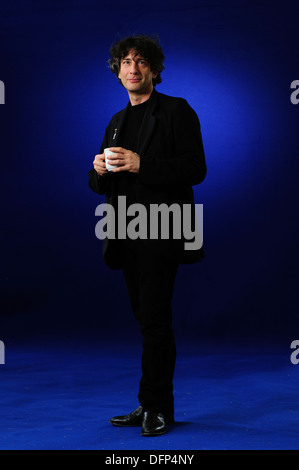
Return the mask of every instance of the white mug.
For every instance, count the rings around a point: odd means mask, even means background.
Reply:
[[[107,162],[107,160],[110,155],[114,155],[116,153],[111,151],[110,152],[109,148],[105,148],[107,149],[104,149],[105,158],[106,168],[108,171],[114,170],[112,169],[117,168],[117,165],[112,165]]]

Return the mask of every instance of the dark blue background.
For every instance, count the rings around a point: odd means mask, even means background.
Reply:
[[[115,40],[133,33],[158,34],[166,56],[162,83],[157,90],[170,95],[184,97],[197,112],[201,123],[209,174],[204,183],[194,188],[197,203],[204,203],[204,241],[206,258],[200,265],[180,267],[174,299],[174,318],[177,335],[183,339],[191,337],[291,342],[298,335],[298,193],[299,107],[290,103],[291,81],[299,79],[298,60],[298,3],[294,2],[165,0],[141,1],[42,1],[0,1],[0,79],[5,82],[6,104],[0,106],[1,194],[1,320],[0,339],[5,341],[15,334],[67,334],[71,331],[105,333],[108,337],[135,327],[121,273],[109,271],[101,259],[101,242],[95,238],[95,207],[104,200],[89,190],[87,174],[99,149],[106,126],[112,115],[127,105],[128,95],[108,69],[109,47]]]

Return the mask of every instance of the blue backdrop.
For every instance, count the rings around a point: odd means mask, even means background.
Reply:
[[[100,241],[95,238],[95,207],[104,200],[89,190],[87,174],[99,149],[106,126],[112,115],[127,104],[128,96],[107,67],[111,42],[133,33],[158,34],[166,57],[162,81],[157,90],[170,95],[184,97],[196,111],[201,122],[208,169],[206,182],[194,188],[197,203],[204,203],[204,241],[206,258],[200,265],[180,267],[174,300],[174,317],[177,334],[182,338],[197,337],[290,342],[296,337],[298,296],[298,193],[299,107],[291,103],[291,82],[299,78],[298,61],[298,2],[223,0],[217,1],[171,0],[144,2],[57,0],[0,1],[0,79],[5,85],[5,105],[0,105],[1,141],[1,322],[0,339],[5,340],[14,334],[65,333],[71,330],[108,333],[135,327],[121,273],[108,271],[102,260]]]

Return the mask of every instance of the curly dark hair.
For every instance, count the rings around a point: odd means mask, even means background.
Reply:
[[[136,35],[127,37],[112,45],[110,49],[110,58],[108,62],[111,71],[116,74],[117,78],[119,73],[121,60],[126,57],[126,56],[130,50],[134,50],[149,62],[151,70],[158,73],[157,74],[156,78],[153,78],[153,86],[162,82],[161,73],[164,68],[164,61],[165,57],[161,47],[157,38],[144,35]]]

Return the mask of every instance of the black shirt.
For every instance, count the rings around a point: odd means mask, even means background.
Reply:
[[[118,143],[119,146],[137,153],[139,132],[144,115],[148,104],[148,100],[143,103],[133,106],[129,103],[129,108],[126,119],[121,131]],[[127,171],[117,173],[117,191],[118,195],[125,195],[126,197],[127,206],[137,201],[134,192],[134,185],[137,175]]]
[[[130,150],[134,152],[137,152],[138,141],[139,133],[141,125],[146,109],[148,105],[148,100],[143,103],[134,106],[130,105],[126,121],[124,124],[120,137],[120,142],[122,147],[126,149]]]
[[[133,106],[129,103],[129,110],[119,138],[119,146],[137,153],[140,128],[148,105],[148,100],[143,103]],[[121,172],[118,174],[122,177],[119,180],[118,193],[126,196],[126,207],[136,202],[134,187],[135,180],[137,176],[136,174],[128,172]],[[126,261],[130,264],[139,257],[140,249],[140,239],[132,240],[127,238],[123,247]],[[135,217],[127,217],[127,224]]]

